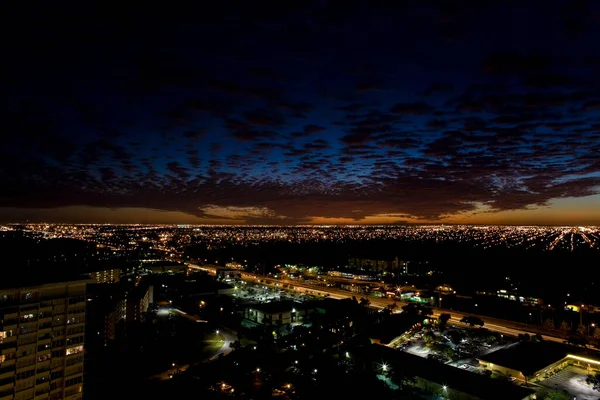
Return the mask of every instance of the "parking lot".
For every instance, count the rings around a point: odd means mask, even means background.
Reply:
[[[539,383],[540,385],[549,389],[561,391],[565,390],[572,396],[578,400],[596,400],[600,398],[600,392],[595,391],[585,383],[587,373],[587,369],[571,366],[559,372],[555,375]]]

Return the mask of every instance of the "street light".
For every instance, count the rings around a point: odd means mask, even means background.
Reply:
[[[219,334],[219,330],[216,330],[216,334],[218,335]]]

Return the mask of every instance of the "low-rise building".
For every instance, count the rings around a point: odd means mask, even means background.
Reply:
[[[600,369],[600,361],[587,354],[579,353],[571,353],[569,348],[559,343],[545,342],[535,343],[523,343],[478,357],[479,364],[484,368],[508,377],[513,377],[522,382],[529,382],[543,378],[545,374],[567,365],[580,365],[591,370],[596,369]]]
[[[380,373],[393,370],[415,378],[414,386],[428,393],[444,398],[458,400],[532,400],[536,397],[534,390],[513,384],[504,380],[495,379],[467,371],[405,352],[396,350],[386,346],[372,344],[363,348],[359,355],[362,360],[364,369],[374,370]]]
[[[242,271],[238,269],[217,269],[216,274],[217,279],[220,279],[227,282],[232,281],[237,279],[241,279],[241,277]]]
[[[244,318],[255,323],[266,325],[282,325],[304,321],[306,317],[310,312],[301,304],[289,301],[282,301],[278,302],[274,302],[261,304],[252,304],[244,307]]]

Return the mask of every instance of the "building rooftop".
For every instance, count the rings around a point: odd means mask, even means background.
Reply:
[[[38,267],[28,268],[11,268],[4,267],[0,275],[0,290],[13,289],[38,286],[48,284],[85,280],[90,280],[88,274],[83,274],[70,269],[50,268],[43,269]]]
[[[279,301],[275,302],[256,304],[248,305],[248,308],[252,308],[260,311],[267,314],[275,314],[290,311],[295,308],[301,308],[303,304],[296,303],[292,301]]]
[[[480,360],[522,372],[525,376],[529,376],[562,359],[570,353],[569,347],[558,343],[544,342],[539,343],[522,343],[478,357]]]
[[[407,374],[446,386],[451,389],[472,395],[483,400],[521,400],[535,392],[534,391],[508,382],[494,379],[475,373],[463,370],[444,364],[384,346],[374,344],[363,347],[362,352],[364,358],[377,363],[386,363],[400,371],[405,371]]]

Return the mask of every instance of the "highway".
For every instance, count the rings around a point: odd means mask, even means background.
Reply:
[[[484,327],[491,331],[510,336],[516,336],[526,333],[532,335],[540,333],[544,340],[560,343],[564,343],[565,337],[558,337],[549,335],[536,326],[529,326],[526,324],[480,315],[433,307],[433,317],[436,318],[443,313],[450,314],[452,324],[469,326],[460,322],[461,319],[466,316],[475,316],[484,321]],[[287,279],[267,277],[260,275],[243,271],[241,275],[242,280],[257,283],[265,283],[270,284],[279,283],[279,285],[289,285],[288,290],[292,289],[300,293],[316,294],[322,296],[327,295],[331,298],[341,299],[366,297],[358,293],[354,293],[335,288],[307,284]],[[396,303],[399,309],[409,303],[386,298],[382,298],[368,297],[371,306],[382,309],[391,304]],[[199,266],[187,263],[190,268],[206,271],[216,276],[216,266]],[[587,347],[598,350],[591,346]]]

